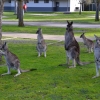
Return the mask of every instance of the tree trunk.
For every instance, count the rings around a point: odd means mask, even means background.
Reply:
[[[18,17],[19,21],[18,26],[23,27],[24,26],[23,17],[23,0],[19,0],[18,3]]]
[[[2,20],[3,8],[3,0],[1,0],[0,3],[0,40],[1,42],[2,34]]]
[[[95,17],[95,21],[99,21],[99,2],[96,2],[96,12]]]
[[[2,36],[2,18],[3,10],[4,0],[0,0],[0,45],[2,44],[2,40],[1,42]],[[0,55],[0,62],[2,59],[2,55]]]
[[[14,14],[17,15],[17,0],[14,1],[15,5],[15,10]]]
[[[80,7],[79,14],[81,14],[81,9],[82,3],[80,1]]]

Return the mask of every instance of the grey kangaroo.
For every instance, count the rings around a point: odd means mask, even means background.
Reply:
[[[71,68],[76,67],[76,63],[79,65],[85,65],[90,63],[92,62],[81,62],[80,60],[80,56],[79,58],[80,54],[80,49],[79,45],[74,36],[73,28],[72,24],[73,26],[73,21],[69,22],[68,20],[67,22],[67,26],[65,36],[65,47],[67,58],[67,65],[69,65],[69,61],[72,60],[73,61],[72,66],[69,66],[69,68]]]
[[[69,65],[69,60],[72,60],[73,61],[73,65],[71,67],[70,65],[69,68],[74,67],[76,67],[76,63],[80,65],[83,65],[80,61],[79,57],[80,53],[80,49],[79,45],[74,36],[73,30],[73,26],[71,25],[73,25],[73,21],[71,22],[67,21],[67,26],[65,36],[65,48],[67,55],[67,64]]]
[[[84,45],[86,45],[87,48],[89,53],[93,52],[94,46],[94,42],[91,40],[87,38],[86,37],[84,32],[83,34],[79,37],[83,39]]]
[[[40,28],[39,27],[36,33],[37,35],[38,33],[37,38],[37,46],[38,56],[39,58],[44,51],[44,55],[46,58],[46,51],[47,47],[44,39],[42,33],[42,29]]]
[[[96,71],[96,76],[92,77],[95,78],[100,76],[99,74],[100,64],[100,37],[99,37],[95,35],[94,35],[96,39],[96,41],[94,45],[94,53],[95,59]]]
[[[1,53],[4,57],[6,61],[8,71],[6,71],[8,72],[0,75],[4,76],[3,75],[11,74],[10,69],[12,68],[16,70],[17,70],[18,73],[13,76],[15,77],[19,75],[23,72],[29,72],[27,71],[37,70],[35,69],[24,70],[20,69],[20,62],[17,56],[11,52],[9,50],[7,46],[7,45],[6,41],[1,47],[0,50],[1,48],[0,53],[0,55]]]

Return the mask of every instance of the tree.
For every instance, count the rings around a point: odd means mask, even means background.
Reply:
[[[0,0],[0,40],[1,42],[2,34],[2,18],[3,10],[4,0]]]
[[[15,4],[15,10],[14,14],[17,15],[17,0],[14,0]]]
[[[2,42],[1,40],[2,38],[2,17],[4,4],[4,0],[0,0],[0,46]],[[0,62],[2,60],[2,56],[0,54]]]
[[[79,14],[81,14],[82,6],[83,3],[84,5],[85,1],[86,0],[79,0],[80,7]]]
[[[18,25],[19,27],[23,27],[24,25],[23,18],[24,12],[23,7],[23,3],[27,3],[29,1],[27,0],[17,0],[18,2],[17,13],[17,17],[19,21],[18,20]],[[15,0],[15,4],[16,3],[16,0]],[[15,5],[15,6],[16,6],[17,5]],[[16,8],[15,7],[15,9],[16,9]]]
[[[17,11],[18,9],[17,13],[18,19],[19,21],[17,22],[19,22],[18,25],[18,26],[23,27],[24,26],[23,17],[23,1],[25,0],[18,0],[18,7]]]
[[[100,0],[96,0],[96,12],[95,17],[95,21],[99,21],[99,8]]]
[[[96,10],[95,17],[95,21],[99,21],[99,8],[100,0],[95,0]],[[86,3],[89,4],[93,1],[91,0],[86,0]]]

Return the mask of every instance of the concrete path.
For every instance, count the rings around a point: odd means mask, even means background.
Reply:
[[[38,26],[45,26],[58,27],[66,27],[67,23],[53,22],[24,22],[25,25]],[[73,23],[73,27],[76,28],[100,28],[100,24],[83,24],[79,23],[81,24],[77,23]],[[16,21],[3,21],[2,24],[5,25],[18,25],[18,22]]]
[[[44,26],[59,27],[65,27],[65,29],[67,24],[66,23],[52,22],[24,22],[25,25],[38,26]],[[31,34],[27,33],[29,34],[23,33],[19,33],[7,32],[3,32],[3,36],[5,36],[15,38],[26,38],[37,39],[37,35],[35,34]],[[100,28],[100,24],[80,24],[76,23],[78,24],[74,23],[73,25],[74,29],[75,27],[80,28]],[[44,38],[47,40],[55,40],[64,41],[64,35],[44,35]],[[18,22],[16,21],[3,21],[2,24],[5,25],[18,25]],[[82,42],[82,39],[78,37],[75,37],[78,42]],[[87,37],[93,40],[95,40],[95,38],[93,37]]]
[[[23,33],[19,33],[7,32],[3,32],[3,34],[1,35],[11,38],[9,39],[14,38],[26,38],[33,39],[37,39],[37,34],[33,34],[27,33],[29,34]],[[64,35],[44,35],[46,34],[43,35],[45,40],[51,40],[64,41]],[[78,42],[83,42],[83,40],[77,36],[75,37]],[[91,39],[91,40],[95,40],[95,38],[93,37],[87,37]]]

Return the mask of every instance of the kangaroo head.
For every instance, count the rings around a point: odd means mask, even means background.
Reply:
[[[5,55],[5,51],[7,51],[7,47],[6,42],[0,47],[0,53],[1,55]]]
[[[94,35],[96,39],[96,43],[100,45],[100,37],[99,37],[95,35]]]
[[[37,29],[36,34],[40,34],[42,31],[41,27],[40,29],[39,27],[38,30]]]
[[[66,30],[71,31],[73,30],[73,25],[72,27],[73,21],[69,22],[68,20],[67,22],[67,26]]]
[[[83,37],[85,33],[82,33],[80,37],[81,39]]]

